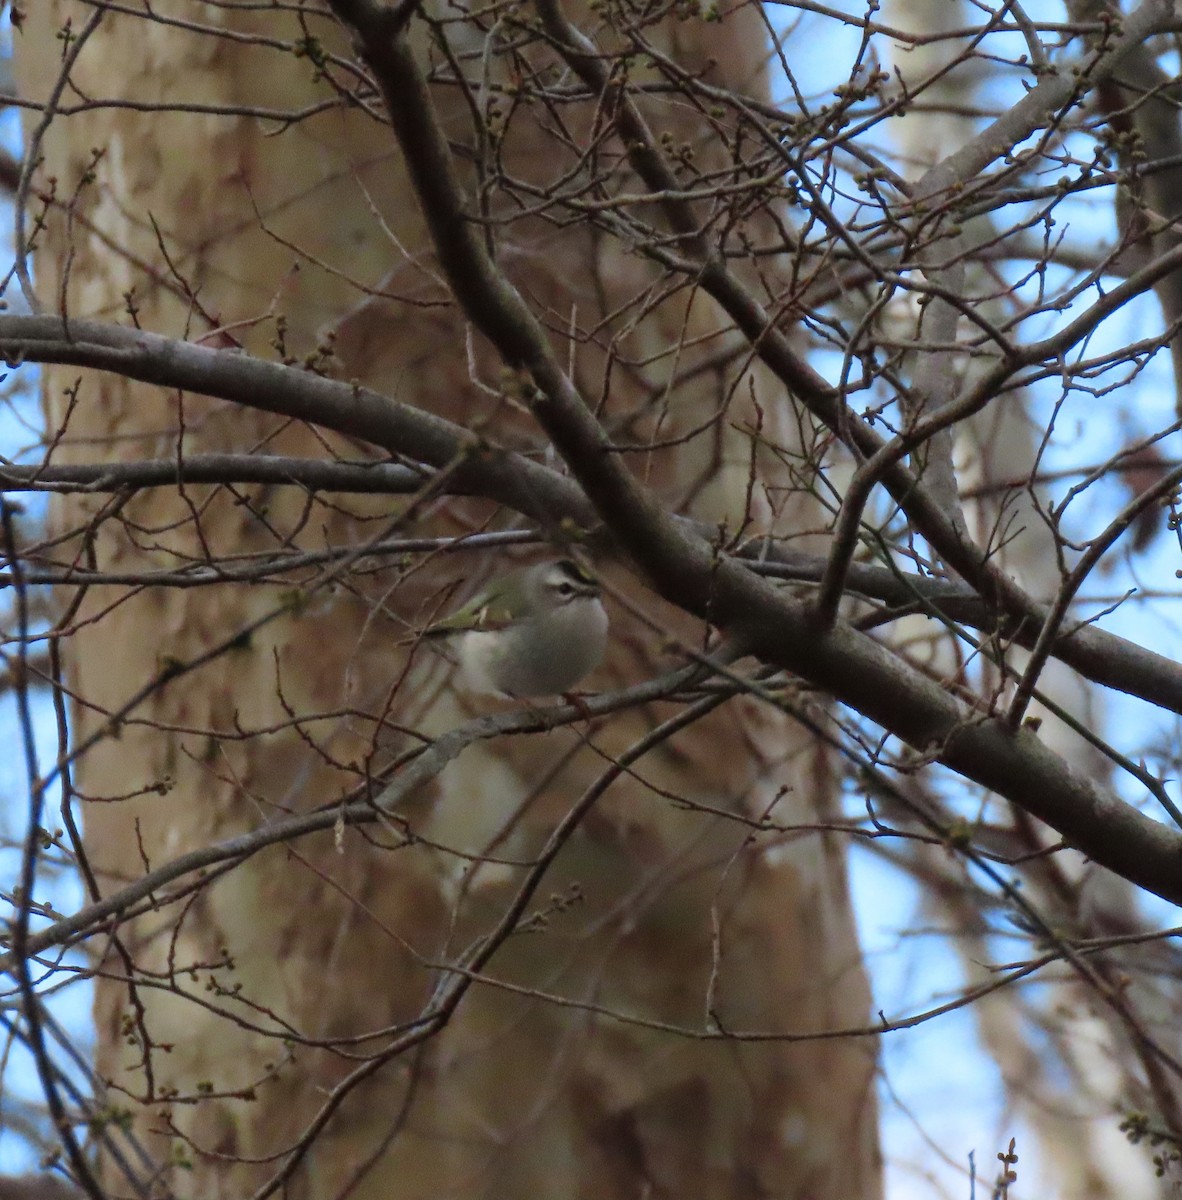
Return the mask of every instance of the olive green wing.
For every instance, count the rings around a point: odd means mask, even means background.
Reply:
[[[431,625],[424,633],[428,636],[445,636],[468,631],[493,631],[505,628],[512,623],[512,616],[503,602],[477,598],[462,607],[448,616]]]

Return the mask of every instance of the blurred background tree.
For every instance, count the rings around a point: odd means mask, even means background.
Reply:
[[[0,345],[10,364],[44,363],[46,433],[2,478],[10,491],[55,493],[44,525],[5,502],[8,681],[23,709],[31,783],[6,965],[67,1174],[91,1195],[634,1197],[880,1196],[879,1040],[969,1004],[1052,1191],[1071,1196],[1163,1195],[1177,1177],[1178,997],[1169,905],[1182,899],[1182,818],[1169,793],[1182,674],[1147,632],[1142,595],[1168,607],[1177,587],[1161,530],[1182,476],[1170,456],[1173,409],[1132,404],[1143,372],[1172,380],[1178,252],[1161,188],[1177,123],[1172,4],[865,4],[429,3],[49,0],[9,8],[27,143],[14,188],[18,247]],[[418,633],[494,574],[560,549],[593,561],[607,591],[613,645],[586,698],[526,705],[469,696]],[[851,845],[864,845],[914,887],[961,977],[950,995],[889,1015],[872,1002],[847,879]],[[79,974],[95,980],[94,1074],[79,1091],[45,998]],[[38,904],[38,878],[61,861],[79,870],[87,896],[64,918]],[[58,744],[36,765],[32,704],[50,698]],[[1141,715],[1103,724],[1105,691]]]

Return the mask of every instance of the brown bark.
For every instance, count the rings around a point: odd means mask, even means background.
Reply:
[[[758,833],[718,811],[806,824],[829,812],[835,787],[825,755],[796,725],[754,701],[734,701],[646,755],[606,793],[562,851],[532,907],[546,915],[508,941],[442,1033],[356,1084],[295,1169],[286,1195],[550,1197],[876,1196],[879,1191],[871,1040],[734,1041],[722,1032],[816,1033],[864,1023],[869,1003],[845,885],[843,847],[825,833]],[[333,1088],[419,1014],[449,961],[487,930],[514,892],[527,862],[579,794],[673,708],[663,705],[627,711],[595,727],[477,745],[404,810],[419,843],[349,832],[259,854],[180,904],[123,923],[118,946],[96,945],[99,1072],[126,1095],[136,1129],[170,1167],[163,1186],[185,1196],[241,1195],[266,1183]],[[443,289],[388,128],[354,109],[335,108],[284,128],[252,116],[98,108],[51,123],[38,182],[76,200],[54,212],[36,258],[41,296],[75,316],[125,317],[128,290],[143,328],[234,342],[268,357],[281,315],[283,352],[299,359],[334,334],[332,370],[522,447],[540,445],[529,419],[473,382],[464,320]],[[481,707],[449,689],[447,665],[400,644],[452,581],[496,568],[470,555],[302,581],[308,598],[196,672],[153,693],[77,762],[88,853],[103,894],[188,849],[336,799],[418,736],[442,733]],[[764,377],[689,370],[731,344],[715,310],[686,290],[652,300],[653,270],[601,232],[517,219],[500,238],[499,260],[539,313],[615,437],[654,445],[629,464],[666,502],[736,526],[746,508],[749,458],[731,428],[755,417],[752,395],[787,442],[794,419]],[[54,519],[63,532],[92,519],[92,544],[75,534],[70,547],[112,568],[146,567],[283,545],[361,544],[378,529],[457,533],[509,521],[482,501],[429,502],[416,512],[386,498],[313,501],[295,489],[262,485],[156,490],[129,498],[115,521],[95,499],[62,502]],[[84,739],[165,663],[207,652],[285,601],[268,587],[90,592],[67,641],[76,739]],[[293,109],[331,96],[306,61],[267,47],[110,11],[84,47],[72,76],[81,95]],[[86,376],[72,408],[61,401],[71,373],[50,372],[49,426],[67,425],[54,461],[151,457],[223,451],[364,456],[365,449],[280,418],[102,376]],[[700,645],[702,631],[608,568],[609,584],[657,615],[657,633],[614,604],[614,653],[594,683],[617,686],[658,668],[668,633]],[[751,88],[762,30],[747,9],[716,24],[671,24],[666,42],[682,65]],[[17,54],[25,94],[43,97],[61,61],[55,28],[87,18],[83,5],[55,0],[30,12]],[[293,14],[174,4],[169,13],[264,38],[302,36]],[[545,179],[553,147],[517,131],[503,157],[525,179]],[[435,95],[456,142],[469,140],[464,99],[444,88]],[[695,116],[660,110],[671,133],[714,153]],[[793,501],[777,519],[780,532],[816,521],[809,503]],[[322,46],[347,55],[347,41],[325,21],[307,18]],[[476,378],[501,387],[498,362],[476,342]],[[103,150],[92,184],[79,184],[95,146]],[[575,129],[594,119],[590,107],[563,114]]]

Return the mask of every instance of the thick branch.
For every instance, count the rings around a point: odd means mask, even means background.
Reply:
[[[652,574],[666,598],[718,626],[758,657],[790,670],[872,720],[924,754],[1008,798],[1057,829],[1069,843],[1140,886],[1182,904],[1182,838],[1074,772],[1027,728],[1011,734],[994,716],[966,711],[951,694],[868,637],[841,623],[826,631],[816,629],[806,606],[732,560],[720,559],[706,542],[649,505],[658,536],[646,544],[655,564]],[[11,362],[26,359],[97,367],[154,384],[201,393],[323,425],[435,466],[446,466],[467,452],[456,478],[496,500],[533,513],[544,490],[565,514],[589,524],[595,515],[576,485],[525,459],[501,451],[483,459],[473,437],[443,420],[369,391],[228,351],[177,343],[150,333],[71,320],[68,333],[59,319],[3,316],[0,320],[0,353]],[[630,549],[638,543],[634,531],[620,539]]]
[[[91,464],[0,465],[0,489],[10,491],[98,492],[191,484],[294,484],[310,491],[374,494],[409,494],[429,483],[435,472],[382,462],[341,462],[274,455],[227,454],[193,454],[180,459],[161,459]],[[447,491],[460,495],[451,485]]]

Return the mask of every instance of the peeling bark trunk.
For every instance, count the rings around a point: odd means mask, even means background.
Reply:
[[[865,1023],[870,1004],[846,889],[843,844],[824,832],[759,833],[716,812],[807,824],[829,813],[835,786],[825,754],[801,728],[753,701],[736,701],[650,752],[609,789],[554,865],[533,931],[513,937],[441,1035],[355,1085],[286,1186],[286,1196],[624,1197],[876,1197],[879,1193],[873,1039],[741,1043],[668,1031],[817,1033]],[[332,1090],[422,1009],[444,965],[491,924],[549,831],[606,764],[673,711],[668,705],[620,714],[585,738],[569,730],[476,746],[403,811],[420,841],[347,832],[261,853],[180,904],[124,922],[119,937],[137,972],[131,989],[117,948],[96,945],[98,1066],[165,1167],[162,1187],[180,1196],[240,1196],[264,1184]],[[37,253],[38,287],[74,315],[125,315],[128,291],[142,327],[300,358],[335,337],[331,370],[511,441],[535,438],[526,418],[470,378],[497,385],[499,368],[442,298],[418,213],[387,129],[364,113],[333,109],[282,129],[256,117],[98,108],[52,122],[43,149],[60,197],[78,189],[71,217],[55,211]],[[481,708],[448,687],[449,665],[399,644],[454,581],[494,569],[484,556],[349,574],[138,706],[78,761],[88,852],[103,894],[192,847],[257,827],[276,812],[329,804],[409,744],[404,728],[436,735]],[[754,399],[788,441],[794,417],[764,378],[706,369],[666,391],[667,380],[730,342],[705,300],[675,292],[631,329],[622,306],[654,283],[647,266],[601,234],[521,220],[501,245],[505,268],[556,330],[603,328],[571,345],[575,377],[621,438],[654,444],[635,464],[666,500],[736,527],[744,515],[751,463],[725,421],[755,420]],[[398,501],[337,497],[325,507],[292,488],[165,489],[128,498],[115,521],[97,499],[61,501],[54,513],[81,555],[126,570],[292,545],[356,544],[405,520]],[[326,99],[309,63],[239,36],[300,38],[293,14],[201,7],[238,41],[110,12],[82,50],[73,77],[83,95],[294,108]],[[90,591],[68,642],[76,740],[87,739],[168,661],[206,653],[287,600],[272,586]],[[85,377],[73,406],[62,402],[70,372],[47,373],[49,427],[67,426],[54,461],[171,456],[223,450],[364,458],[365,450],[288,421],[105,377]],[[734,11],[720,24],[671,27],[670,53],[750,90],[764,42],[750,11]],[[24,95],[42,97],[61,60],[54,30],[85,6],[54,0],[30,11],[17,56]],[[612,657],[593,682],[617,685],[658,669],[665,639],[615,605]],[[413,530],[456,533],[504,521],[481,501],[429,502]],[[699,645],[703,632],[608,569],[608,579],[677,636]],[[816,523],[809,502],[758,515],[781,535]],[[525,177],[540,174],[549,146],[524,139],[508,155]],[[453,89],[437,96],[458,141],[467,137],[466,108]],[[337,30],[307,18],[324,48],[348,53]],[[670,128],[694,142],[696,120],[667,111]],[[83,185],[93,146],[104,154]],[[384,293],[362,296],[348,276]]]
[[[1043,1183],[1058,1195],[1091,1198],[1165,1196],[1173,1186],[1156,1175],[1146,1149],[1133,1145],[1119,1127],[1123,1115],[1155,1104],[1124,1024],[1077,973],[1068,968],[1029,997],[992,994],[974,1006],[984,1047],[1000,1069],[1010,1111],[1028,1123],[1038,1142],[1036,1155]],[[995,546],[997,558],[1037,598],[1051,597],[1062,583],[1058,536],[1045,519],[1053,500],[1042,485],[1013,486],[1011,481],[1038,475],[1041,431],[1028,412],[1029,398],[1016,393],[962,425],[956,453],[961,490],[981,494],[966,506],[978,544]],[[898,56],[896,67],[910,86],[934,78],[923,94],[932,107],[908,113],[895,130],[899,149],[916,176],[972,139],[978,123],[964,112],[968,98],[980,96],[988,75],[980,58],[948,68],[962,53],[961,43],[934,38]],[[1071,852],[1048,859],[1030,891],[1056,928],[1077,930],[1081,936],[1100,937],[1138,927],[1136,892],[1127,882]],[[976,896],[958,895],[960,885],[940,892],[942,920],[962,932],[957,944],[966,974],[975,985],[987,981],[996,951]],[[1148,1029],[1160,1032],[1166,1045],[1173,1042],[1155,949],[1148,950],[1137,975],[1097,960],[1098,976],[1123,980],[1119,986]],[[1063,663],[1049,662],[1040,677],[1039,690],[1089,730],[1101,733],[1104,727],[1103,696]],[[888,0],[883,9],[891,26],[934,35],[966,28],[972,19],[964,3],[933,5],[927,0]],[[1112,776],[1111,762],[1043,705],[1034,705],[1044,741],[1085,774],[1100,780]],[[985,263],[969,263],[962,296],[989,320],[1005,321],[1006,300],[981,300],[999,291],[996,271]],[[1053,830],[1011,809],[1014,853],[1032,853],[1058,842]],[[938,369],[967,387],[987,370],[991,359],[946,352]],[[999,236],[997,221],[985,214],[966,224],[963,247],[993,245]],[[1027,656],[1011,647],[1008,658],[1021,666]],[[942,874],[946,866],[929,854],[929,862]]]

